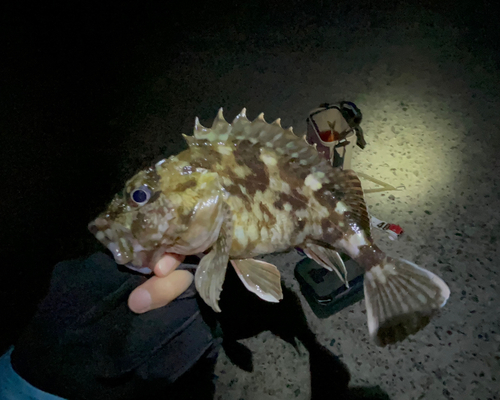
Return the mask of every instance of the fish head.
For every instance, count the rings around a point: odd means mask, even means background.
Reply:
[[[167,248],[172,245],[173,240],[169,234],[169,229],[172,221],[175,217],[175,207],[161,189],[161,178],[153,166],[138,173],[128,181],[122,191],[116,194],[106,210],[87,226],[90,231],[112,254],[117,264],[126,265],[133,269],[139,270],[146,268],[153,270],[155,264],[164,253]]]

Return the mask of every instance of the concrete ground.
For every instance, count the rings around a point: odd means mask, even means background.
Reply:
[[[305,132],[307,112],[324,101],[353,100],[364,113],[363,126],[368,146],[354,153],[353,168],[396,186],[405,185],[403,191],[366,194],[368,211],[378,218],[401,225],[406,233],[395,242],[375,231],[376,243],[389,254],[411,260],[443,277],[452,291],[444,311],[422,331],[397,346],[378,348],[368,340],[364,300],[326,319],[317,319],[304,299],[292,270],[301,257],[295,253],[265,257],[279,266],[286,286],[298,295],[310,328],[320,345],[339,356],[351,373],[353,386],[377,386],[392,399],[438,399],[483,400],[500,398],[500,344],[498,255],[500,220],[499,136],[500,114],[499,74],[493,49],[467,7],[444,10],[406,3],[394,9],[367,4],[351,10],[351,5],[326,6],[320,2],[312,8],[302,7],[298,13],[276,6],[262,13],[247,4],[241,14],[236,13],[227,18],[210,18],[183,36],[168,56],[160,52],[169,46],[160,29],[135,45],[136,62],[123,77],[144,74],[121,106],[103,113],[96,125],[110,132],[102,147],[87,145],[104,182],[112,177],[116,190],[124,178],[162,153],[173,154],[184,148],[180,132],[190,133],[196,115],[208,126],[220,106],[229,121],[245,106],[250,119],[263,112],[268,122],[280,117],[284,127],[293,126],[297,135]],[[253,352],[253,372],[247,372],[233,365],[222,350],[216,368],[216,400],[310,399],[311,395],[310,359],[307,348],[299,342],[298,349],[267,330],[240,341]],[[91,204],[102,207],[105,195],[100,194]],[[53,169],[58,169],[70,159],[63,156]],[[114,173],[103,172],[112,162],[116,164]],[[85,166],[88,161],[83,155],[76,159]],[[371,182],[363,182],[367,189],[374,186]],[[252,23],[249,16],[260,18]]]

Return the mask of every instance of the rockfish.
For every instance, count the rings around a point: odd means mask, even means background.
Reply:
[[[345,253],[365,269],[364,287],[369,333],[375,342],[382,346],[402,340],[427,325],[430,319],[447,301],[450,291],[445,282],[433,273],[410,262],[389,257],[373,243],[368,214],[360,181],[353,171],[333,168],[315,149],[293,133],[291,128],[283,130],[279,119],[268,125],[262,114],[252,122],[247,119],[244,108],[231,124],[225,121],[221,108],[211,128],[202,127],[196,117],[194,136],[184,136],[188,149],[136,174],[127,182],[123,191],[115,196],[105,212],[89,224],[89,229],[112,253],[117,263],[152,269],[165,252],[189,255],[205,252],[195,274],[196,287],[202,299],[216,311],[220,311],[218,302],[229,260],[248,290],[267,301],[278,302],[282,297],[280,273],[274,265],[251,258],[261,255],[289,250],[297,246],[322,266],[336,273],[347,283],[347,272],[339,253]]]

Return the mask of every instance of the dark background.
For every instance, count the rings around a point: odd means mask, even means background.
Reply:
[[[1,6],[0,74],[0,141],[1,191],[0,244],[2,252],[0,282],[0,318],[1,334],[0,351],[13,342],[34,311],[37,303],[46,290],[53,265],[60,260],[82,256],[100,248],[86,228],[87,224],[105,205],[124,182],[123,164],[134,170],[141,166],[136,161],[124,159],[124,142],[131,129],[153,106],[146,91],[147,83],[182,51],[197,51],[204,46],[199,38],[218,30],[229,31],[233,25],[255,43],[269,26],[280,27],[285,34],[312,23],[335,24],[321,19],[326,9],[333,8],[336,15],[342,16],[341,30],[356,26],[358,18],[369,16],[375,24],[393,11],[393,2],[366,1],[362,2],[342,1],[331,5],[325,1],[300,2],[291,0],[286,2],[266,1],[207,1],[201,5],[189,1],[151,5],[146,2],[126,1],[119,4],[89,1],[63,3],[18,3]],[[396,7],[415,6],[432,10],[460,29],[460,41],[477,54],[495,49],[500,38],[493,2],[461,1],[457,2],[445,1],[403,2]],[[193,119],[197,112],[195,98],[186,106],[184,118]],[[171,134],[179,141],[178,121],[173,121]]]

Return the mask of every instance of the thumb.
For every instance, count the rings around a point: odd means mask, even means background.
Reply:
[[[128,299],[128,305],[131,310],[136,313],[141,313],[165,306],[186,291],[193,281],[194,277],[189,271],[183,270],[176,270],[163,277],[153,276],[143,284],[133,290]]]

